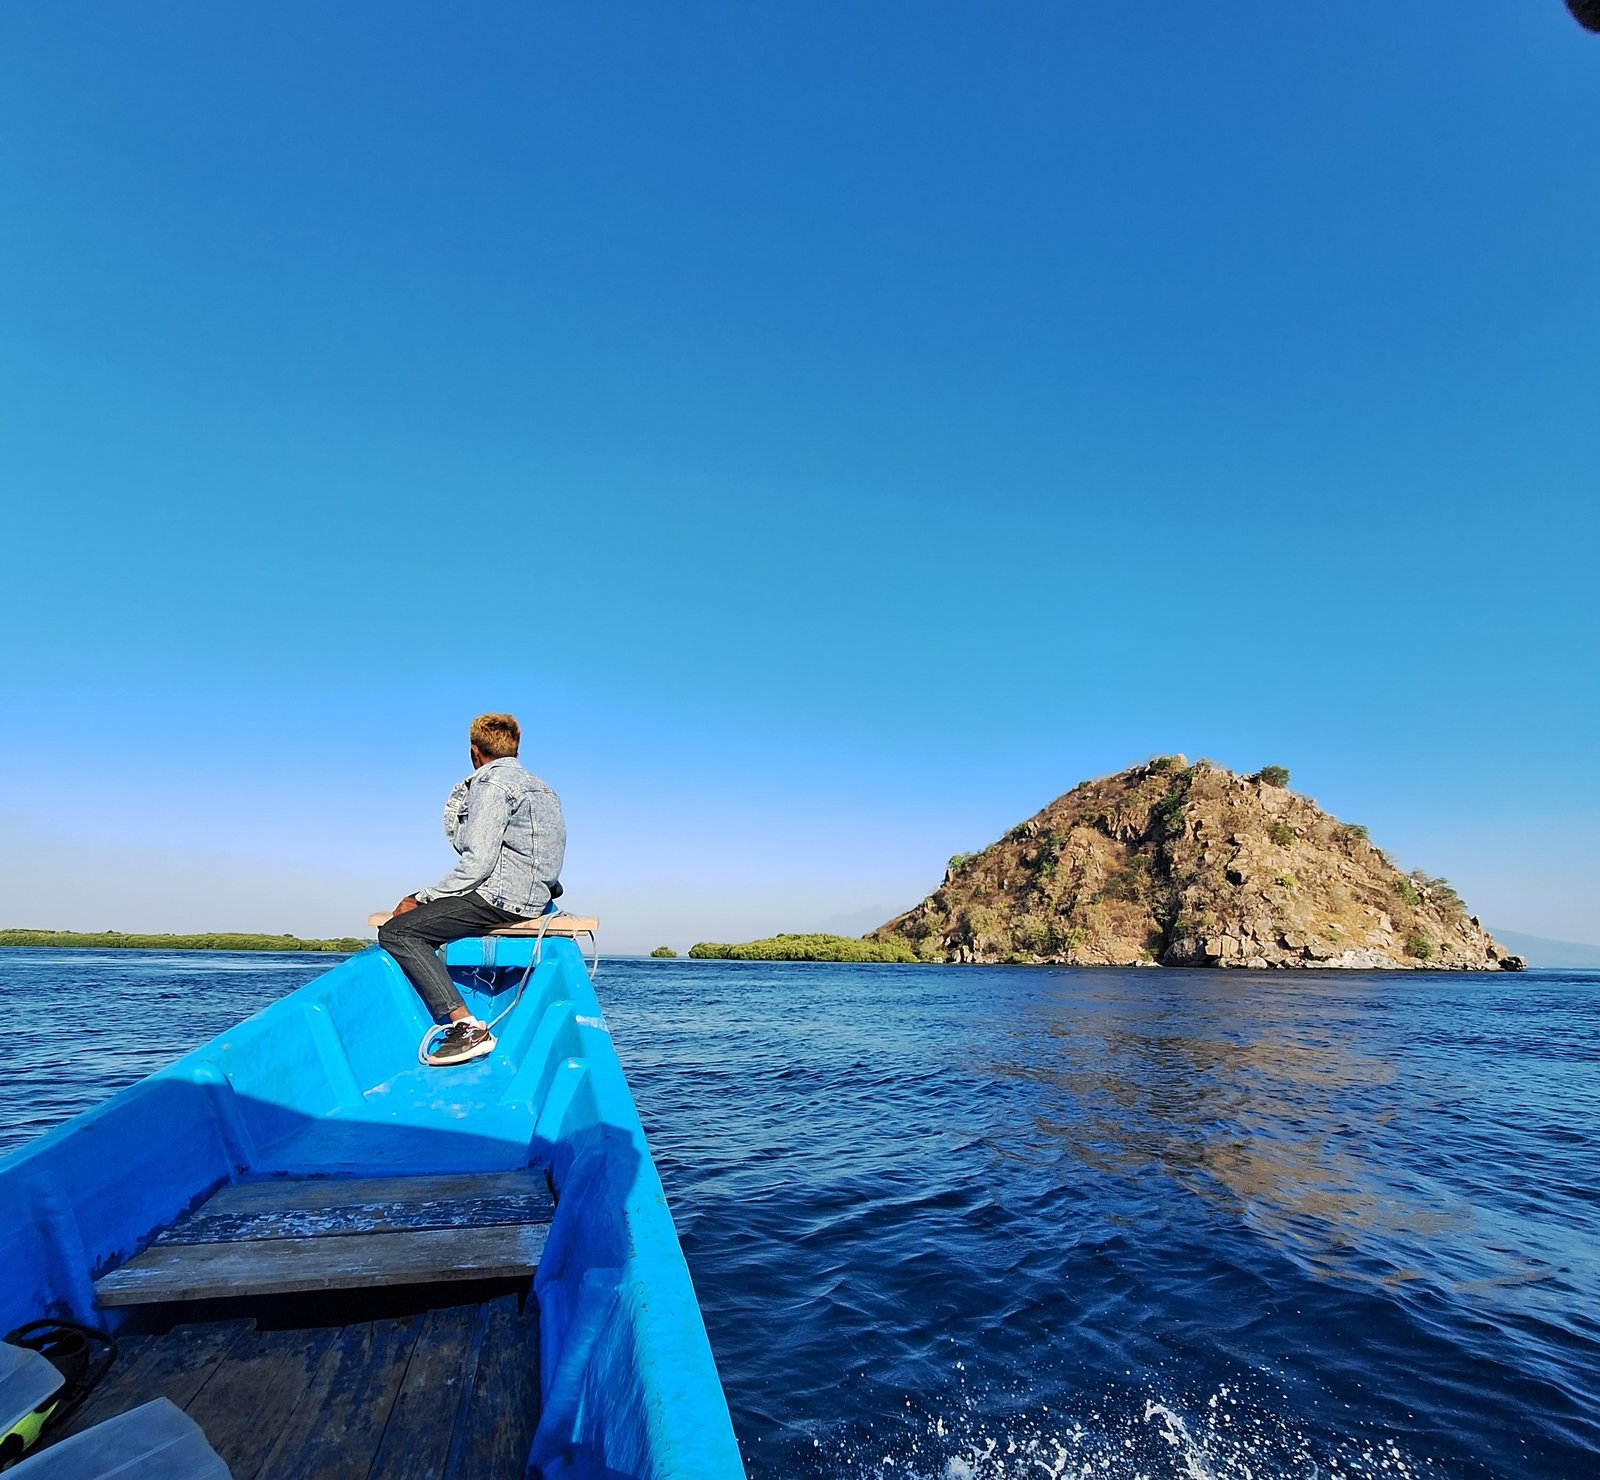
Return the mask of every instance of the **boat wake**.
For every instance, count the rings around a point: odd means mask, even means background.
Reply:
[[[1305,1480],[1418,1480],[1440,1473],[1429,1460],[1406,1455],[1395,1440],[1312,1439],[1283,1418],[1284,1406],[1247,1397],[1235,1385],[1224,1385],[1194,1411],[1157,1397],[1117,1397],[1078,1417],[1059,1415],[1046,1406],[999,1421],[979,1417],[976,1402],[958,1401],[954,1413],[928,1414],[920,1431],[911,1426],[890,1443],[846,1441],[835,1446],[832,1465],[826,1465],[827,1440],[814,1440],[814,1456],[825,1463],[815,1471],[857,1480],[1279,1480],[1279,1476]]]

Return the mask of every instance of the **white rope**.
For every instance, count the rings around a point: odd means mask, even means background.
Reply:
[[[419,1045],[418,1054],[418,1061],[425,1066],[432,1065],[429,1056],[431,1043],[437,1037],[442,1038],[454,1024],[450,1021],[430,1024]]]
[[[530,955],[530,960],[509,1006],[484,1026],[490,1034],[516,1008],[527,985],[542,959],[542,945],[550,925],[561,916],[559,912],[551,912],[540,916],[540,927]],[[419,1044],[418,1061],[429,1066],[430,1045],[435,1038],[447,1033],[452,1023],[431,1023]],[[587,966],[591,980],[598,967],[599,955],[594,931],[585,931],[594,949],[593,964]]]
[[[541,961],[543,941],[550,924],[559,917],[557,913],[549,913],[540,917],[540,929],[531,951],[529,964],[525,971],[510,1005],[487,1025],[491,1030],[515,1009],[528,982]]]

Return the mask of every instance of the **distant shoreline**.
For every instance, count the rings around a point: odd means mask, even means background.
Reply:
[[[282,952],[355,953],[373,942],[358,938],[302,939],[293,936],[244,933],[164,934],[56,931],[15,928],[0,930],[0,948],[50,948],[256,952]]]
[[[776,936],[738,944],[700,942],[691,947],[688,955],[693,959],[917,964],[918,957],[908,944],[902,940],[882,941],[815,933],[784,933]]]

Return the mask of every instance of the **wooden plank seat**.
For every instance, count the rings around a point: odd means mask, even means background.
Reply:
[[[579,935],[593,936],[598,930],[599,918],[571,915],[559,913],[548,917],[534,917],[487,932],[488,936],[537,937],[541,934],[541,926],[546,937],[571,937]],[[391,912],[377,912],[368,916],[367,923],[372,928],[379,928],[394,917]]]
[[[531,1276],[545,1247],[554,1206],[544,1175],[532,1168],[509,1172],[377,1178],[295,1179],[228,1185],[159,1236],[148,1248],[95,1282],[101,1305],[116,1306],[326,1290]]]
[[[593,936],[598,930],[598,918],[558,914],[551,917],[544,931],[545,936],[574,936],[582,934]],[[490,934],[496,936],[537,937],[540,933],[540,918],[535,918],[494,929]]]

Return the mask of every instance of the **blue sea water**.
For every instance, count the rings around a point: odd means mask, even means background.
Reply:
[[[1260,1480],[1273,1476],[1595,1476],[1600,1457],[1600,975],[1297,974],[620,961],[603,964],[598,988],[670,1196],[751,1476],[977,1480],[1014,1476]],[[0,951],[0,1009],[15,1028],[0,1091],[0,1150],[16,1144],[206,1038],[322,969],[325,957]],[[69,1036],[27,1030],[40,1019],[70,1024]]]

